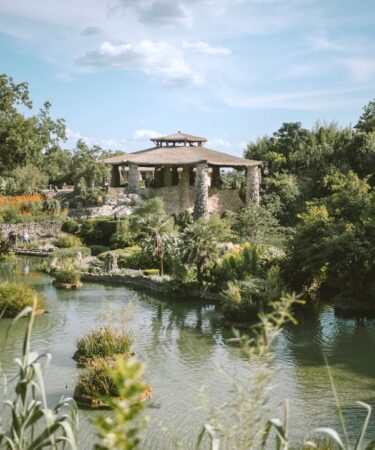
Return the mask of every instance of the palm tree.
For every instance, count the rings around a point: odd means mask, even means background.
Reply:
[[[188,226],[185,231],[183,237],[183,256],[187,263],[196,265],[198,283],[201,285],[203,281],[203,275],[205,267],[211,262],[217,259],[218,255],[218,244],[216,240],[216,236],[214,230],[204,219],[201,219],[196,222]]]

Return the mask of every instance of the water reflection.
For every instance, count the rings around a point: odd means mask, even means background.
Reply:
[[[134,348],[140,359],[147,364],[146,377],[153,384],[157,408],[148,411],[152,421],[146,433],[145,448],[176,448],[176,441],[181,439],[185,448],[193,448],[195,439],[206,416],[206,412],[196,409],[201,405],[196,393],[203,386],[211,404],[216,405],[230,399],[230,388],[226,380],[217,370],[218,365],[234,373],[245,382],[252,369],[235,345],[226,343],[232,335],[231,329],[221,327],[221,314],[216,306],[186,299],[155,298],[123,288],[88,284],[78,291],[55,291],[49,277],[34,271],[38,262],[30,258],[0,265],[0,278],[27,283],[47,295],[49,314],[37,318],[33,338],[33,348],[40,352],[50,351],[54,357],[46,378],[49,401],[56,401],[62,395],[72,395],[78,372],[72,359],[76,340],[92,328],[109,322],[127,328],[134,337]],[[353,403],[358,399],[374,404],[375,372],[375,321],[337,319],[330,307],[322,310],[299,314],[299,326],[288,326],[275,345],[278,389],[272,395],[273,405],[279,405],[286,397],[291,400],[291,420],[296,439],[302,439],[304,431],[318,425],[337,425],[337,417],[321,350],[327,355],[348,420],[349,428],[355,430],[363,416]],[[19,353],[26,322],[21,320],[11,331],[5,351],[1,351],[0,358],[6,373],[14,373],[13,360]],[[95,437],[89,421],[97,412],[81,411],[80,449],[91,448]],[[6,330],[11,320],[3,319],[0,323],[0,343],[4,341]],[[162,433],[156,424],[161,422],[168,427],[168,433]],[[375,429],[374,419],[370,425],[373,434]]]

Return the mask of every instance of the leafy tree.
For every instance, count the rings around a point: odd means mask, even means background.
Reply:
[[[16,84],[11,77],[3,74],[0,77],[0,165],[4,171],[9,171],[28,163],[37,164],[41,159],[44,152],[53,147],[61,140],[65,138],[65,122],[61,119],[53,120],[50,115],[51,104],[46,101],[38,113],[27,117],[21,111],[31,111],[33,105],[29,96],[28,84],[24,82]]]
[[[363,112],[358,122],[355,126],[356,129],[361,132],[375,132],[375,99],[371,101],[364,107]]]
[[[71,167],[72,167],[72,154],[70,151],[61,149],[59,145],[51,148],[46,151],[43,157],[43,169],[48,177],[48,183],[55,185],[62,186],[63,183],[72,184],[73,182]]]
[[[276,235],[279,231],[279,223],[270,210],[262,206],[252,202],[240,211],[234,216],[232,228],[237,233],[241,240],[250,242],[253,244],[262,244],[267,237]]]
[[[307,288],[313,286],[321,292],[332,293],[344,301],[350,301],[354,299],[364,302],[375,295],[375,196],[374,191],[366,180],[361,180],[354,172],[350,172],[346,175],[336,171],[325,178],[324,183],[331,194],[323,198],[310,202],[306,213],[301,215],[302,224],[298,227],[294,238],[289,244],[287,264],[285,268],[286,275],[292,285],[298,289]]]
[[[99,146],[95,145],[90,148],[82,139],[78,139],[71,162],[71,170],[73,182],[76,186],[79,184],[90,187],[94,187],[94,186],[102,183],[103,178],[108,177],[108,169],[106,165],[98,161],[100,158],[102,150]]]

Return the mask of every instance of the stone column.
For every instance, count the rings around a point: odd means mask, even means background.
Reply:
[[[189,202],[190,198],[189,194],[190,186],[190,167],[188,166],[183,166],[182,171],[180,174],[179,186],[180,194],[180,205],[181,211],[187,210],[190,206]]]
[[[113,187],[119,187],[120,185],[120,166],[112,166],[111,171],[111,178],[110,185]]]
[[[171,167],[169,166],[165,166],[164,169],[163,186],[166,187],[171,187],[172,185],[172,174]]]
[[[258,166],[248,166],[246,169],[246,203],[248,204],[252,201],[259,205],[260,201],[260,170]]]
[[[209,183],[208,168],[207,163],[201,163],[196,166],[195,192],[194,218],[197,219],[201,217],[207,218],[209,213],[208,212],[208,191]]]
[[[128,180],[128,192],[137,194],[139,191],[139,172],[138,165],[129,163]]]
[[[212,168],[211,183],[211,187],[220,188],[221,177],[220,172],[220,167],[214,166]]]

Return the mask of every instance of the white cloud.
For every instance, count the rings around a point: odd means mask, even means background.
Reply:
[[[202,76],[194,72],[185,60],[183,52],[176,47],[164,41],[155,42],[148,40],[143,40],[137,43],[131,43],[114,45],[109,42],[103,42],[100,46],[98,50],[88,52],[82,57],[77,60],[77,64],[86,66],[97,67],[118,68],[139,71],[158,79],[163,85],[172,86],[200,85],[203,81]]]
[[[162,134],[153,130],[144,129],[140,129],[134,131],[131,138],[134,140],[152,139],[153,138],[160,137]]]
[[[355,81],[360,82],[364,82],[373,81],[375,78],[375,58],[350,58],[343,61],[344,66],[346,67],[350,75]]]
[[[184,40],[182,43],[182,48],[195,53],[199,53],[207,55],[218,56],[226,56],[231,54],[231,50],[227,48],[223,47],[218,47],[212,46],[208,43],[203,41],[197,41],[193,42]]]
[[[228,141],[224,139],[220,138],[216,138],[207,141],[207,147],[213,147],[211,148],[219,147],[223,147],[227,148],[232,146],[232,144]]]

